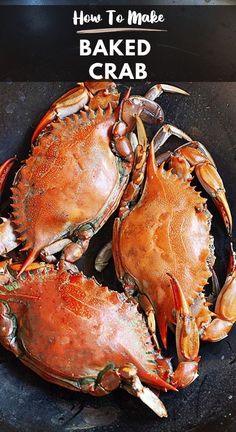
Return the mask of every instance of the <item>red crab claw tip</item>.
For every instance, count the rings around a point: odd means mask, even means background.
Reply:
[[[0,166],[0,193],[2,193],[4,188],[4,187],[8,174],[12,167],[16,159],[16,156],[10,158],[6,161]]]
[[[157,375],[150,374],[148,373],[142,372],[142,374],[140,374],[140,379],[145,382],[145,383],[154,387],[160,388],[161,390],[168,391],[166,390],[178,391],[178,389],[171,384],[165,381]]]
[[[164,315],[160,315],[158,316],[157,317],[158,323],[158,327],[160,334],[163,345],[166,350],[167,348],[167,321],[165,316]]]
[[[32,145],[34,143],[38,136],[45,127],[56,118],[56,113],[53,109],[53,112],[50,108],[42,118],[36,128],[33,134],[31,141]]]
[[[189,308],[188,306],[182,290],[180,287],[178,282],[177,281],[171,274],[167,273],[168,277],[170,278],[175,302],[175,305],[176,309],[182,313],[189,314]]]
[[[129,87],[129,88],[126,92],[123,99],[128,99],[130,97],[131,91],[131,87]]]
[[[38,254],[38,251],[33,249],[29,254],[28,256],[22,265],[22,266],[17,276],[17,280],[20,277],[23,272],[27,270],[27,266],[28,268],[33,262],[36,258]]]

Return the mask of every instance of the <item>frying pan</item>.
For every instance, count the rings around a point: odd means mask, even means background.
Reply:
[[[124,431],[151,432],[195,432],[199,431],[236,432],[236,325],[227,338],[218,343],[212,344],[206,343],[201,345],[201,359],[199,377],[192,385],[176,394],[168,393],[161,396],[169,412],[168,419],[159,419],[146,407],[137,400],[123,391],[119,390],[104,398],[95,398],[66,390],[45,382],[25,367],[11,354],[0,347],[0,432],[53,432],[57,431],[67,432],[89,430],[96,432]],[[236,218],[236,197],[234,189],[236,184],[236,172],[235,168],[236,152],[235,136],[236,132],[236,106],[235,101],[236,83],[174,83],[192,93],[190,97],[183,97],[175,95],[164,95],[159,99],[166,115],[165,120],[176,125],[195,139],[204,143],[212,154],[224,181],[233,215]],[[30,137],[37,123],[52,101],[75,84],[73,83],[33,83],[29,82],[19,83],[0,83],[0,162],[16,154],[20,160],[25,158],[30,148]],[[112,220],[110,220],[102,230],[93,238],[89,249],[80,261],[79,266],[88,275],[94,274],[99,281],[107,284],[111,287],[119,289],[111,262],[101,275],[94,271],[93,264],[97,251],[111,238]],[[228,244],[222,222],[209,199],[209,208],[214,217],[212,232],[215,237],[217,259],[216,270],[222,285],[226,273]],[[143,94],[152,83],[133,84],[133,93]],[[170,333],[168,341],[170,349],[168,354],[175,355],[174,338]],[[175,138],[166,147],[173,148],[181,143]],[[3,198],[9,197],[9,187],[13,177],[13,172]],[[156,128],[147,128],[150,138]],[[121,84],[120,89],[124,92],[127,86]]]

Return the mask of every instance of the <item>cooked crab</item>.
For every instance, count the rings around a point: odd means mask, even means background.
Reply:
[[[0,341],[5,348],[11,351],[26,365],[46,380],[64,387],[96,396],[106,395],[120,386],[133,395],[138,397],[152,409],[159,417],[167,416],[166,409],[157,395],[147,387],[142,385],[141,381],[157,390],[176,390],[167,380],[171,371],[170,361],[161,357],[154,347],[145,320],[135,304],[129,301],[126,296],[99,285],[94,279],[88,279],[81,273],[70,274],[61,261],[58,271],[52,264],[33,263],[19,278],[15,277],[21,265],[2,261],[0,271]]]
[[[206,200],[191,184],[194,171],[202,184],[213,199],[221,213],[229,235],[232,230],[232,220],[222,181],[211,157],[203,145],[193,141],[179,129],[169,125],[163,126],[157,133],[152,141],[145,169],[147,142],[145,131],[141,121],[138,117],[139,144],[136,150],[136,168],[133,172],[133,177],[125,192],[121,202],[119,217],[115,220],[112,246],[117,275],[127,293],[137,290],[139,303],[146,312],[149,326],[157,345],[156,332],[156,321],[163,344],[167,348],[167,326],[176,325],[176,341],[179,364],[172,383],[178,387],[183,387],[191,383],[197,376],[199,344],[199,337],[206,341],[217,341],[226,337],[236,319],[236,275],[235,254],[231,249],[229,274],[218,297],[214,313],[209,308],[209,304],[204,294],[204,288],[212,274],[215,259],[213,241],[210,234],[211,216],[206,206]],[[173,152],[168,152],[155,158],[155,153],[172,134],[185,139],[189,142]],[[104,255],[100,253],[100,262]],[[167,163],[170,169],[165,169]]]
[[[115,84],[111,82],[84,82],[68,92],[55,102],[37,126],[32,139],[32,153],[16,175],[12,191],[12,208],[11,222],[5,220],[1,227],[1,237],[0,254],[4,255],[19,243],[23,243],[23,248],[28,254],[20,273],[39,255],[48,262],[55,262],[54,254],[62,250],[64,259],[70,262],[78,260],[88,246],[90,238],[101,228],[118,205],[127,182],[133,163],[134,150],[129,135],[135,124],[135,115],[139,114],[145,122],[156,124],[163,121],[163,110],[154,100],[164,91],[186,94],[186,92],[172,86],[164,85],[153,86],[144,97],[126,95],[119,106],[119,94]],[[12,159],[1,166],[0,186],[2,186],[12,163]]]

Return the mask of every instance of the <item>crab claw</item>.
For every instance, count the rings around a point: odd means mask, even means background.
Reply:
[[[215,310],[215,313],[220,317],[232,323],[236,322],[236,270],[235,255],[232,249],[232,251],[234,264],[232,270],[228,275],[226,279],[225,283],[217,299]]]
[[[211,322],[206,328],[201,336],[201,340],[206,341],[212,342],[216,342],[220,341],[228,336],[228,334],[231,329],[233,325],[233,323],[216,317],[216,318],[211,321]]]
[[[178,88],[178,87],[166,84],[157,84],[153,86],[146,92],[145,97],[146,98],[150,100],[153,100],[157,98],[164,92],[174,93],[184,95],[189,96],[189,93],[182,89]]]
[[[16,157],[13,157],[4,162],[0,167],[0,193],[2,193],[4,189],[5,183],[7,179],[7,177],[16,159]]]
[[[52,104],[50,108],[47,112],[43,117],[36,128],[32,137],[32,142],[33,144],[40,133],[47,125],[58,117],[63,118],[76,112],[87,104],[89,100],[89,92],[83,83],[78,83],[77,87],[70,90],[58,99]]]
[[[168,274],[171,284],[173,292],[175,302],[176,312],[176,341],[178,357],[180,362],[190,361],[194,361],[198,358],[199,346],[199,337],[198,328],[195,320],[192,315],[191,310],[186,300],[182,290],[178,282],[172,275]]]
[[[179,363],[177,368],[174,373],[173,373],[171,378],[171,382],[175,387],[179,389],[184,388],[190,385],[198,376],[198,362],[200,358],[199,358],[194,361],[190,361],[182,362]]]
[[[227,230],[230,236],[232,235],[232,217],[230,209],[226,198],[224,186],[222,180],[217,171],[215,167],[209,162],[204,162],[204,163],[196,165],[195,170],[197,176],[200,182],[207,192],[212,198],[218,210],[222,217],[225,224]]]

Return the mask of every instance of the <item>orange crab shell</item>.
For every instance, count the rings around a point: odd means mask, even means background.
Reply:
[[[90,110],[86,112],[81,111],[80,116],[76,115],[51,123],[50,127],[38,138],[37,145],[33,149],[32,154],[18,173],[12,195],[13,219],[15,229],[19,235],[19,240],[25,242],[24,250],[31,250],[29,265],[43,248],[87,223],[96,224],[96,220],[106,220],[118,204],[120,195],[125,185],[124,177],[120,174],[118,159],[111,150],[110,145],[112,127],[115,121],[115,114],[110,104],[105,111],[99,108],[97,112]]]
[[[99,373],[109,368],[115,370],[131,363],[137,368],[139,378],[148,384],[158,387],[159,376],[163,367],[163,377],[166,372],[166,365],[161,359],[158,367],[157,354],[154,349],[145,322],[136,305],[127,301],[125,296],[98,285],[94,279],[88,279],[81,273],[72,275],[62,268],[57,271],[51,266],[46,266],[35,271],[23,273],[17,281],[11,276],[9,282],[1,276],[0,299],[0,341],[8,349],[12,351],[28,366],[47,380],[74,390],[95,393],[94,388],[85,385],[85,378],[94,383],[98,381]],[[107,384],[103,383],[103,389],[100,393],[109,392],[119,386],[120,380],[113,374],[110,378],[106,375]],[[166,388],[174,388],[166,383]],[[95,395],[100,395],[98,387]]]
[[[175,302],[168,274],[172,274],[177,278],[189,305],[193,304],[199,297],[211,274],[207,261],[211,254],[210,247],[210,216],[204,205],[206,201],[189,183],[184,181],[171,172],[172,170],[166,171],[163,164],[156,168],[154,150],[152,147],[148,159],[145,186],[140,200],[130,213],[121,221],[118,238],[118,245],[113,246],[118,252],[123,271],[134,279],[140,291],[146,294],[155,308],[159,328],[165,347],[166,345],[167,323],[176,323],[175,311]],[[201,307],[195,321],[211,316],[208,309]]]

